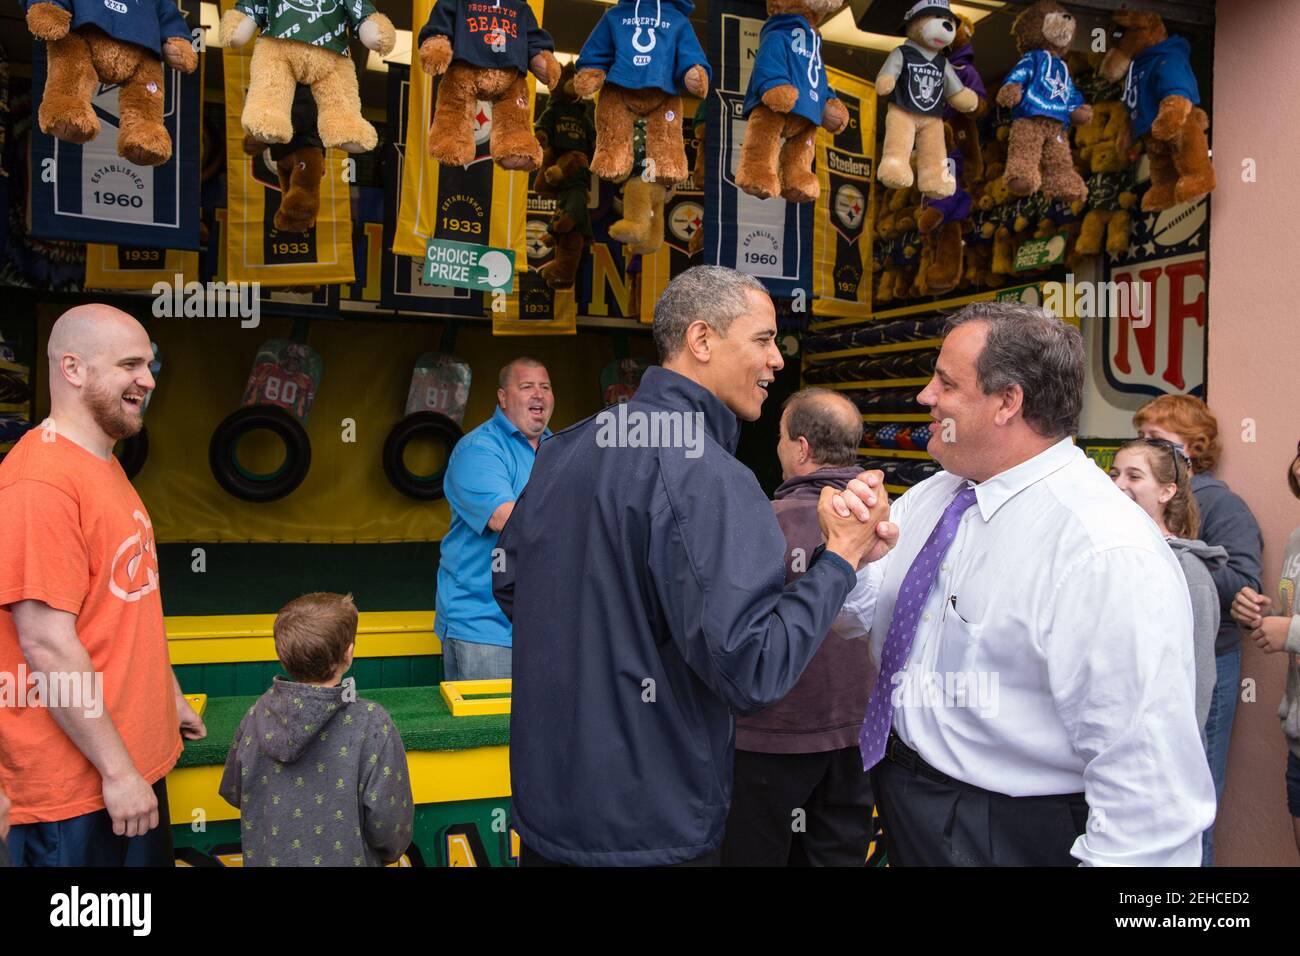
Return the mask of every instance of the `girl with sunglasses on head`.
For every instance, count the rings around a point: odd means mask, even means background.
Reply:
[[[1256,646],[1268,653],[1287,652],[1288,658],[1286,689],[1278,712],[1289,747],[1286,774],[1288,805],[1292,820],[1297,849],[1300,850],[1300,603],[1295,599],[1300,585],[1300,526],[1290,536],[1284,557],[1277,601],[1246,586],[1239,591],[1232,605],[1232,617]],[[1300,442],[1295,456],[1288,469],[1287,480],[1293,495],[1300,500]]]
[[[1178,446],[1164,440],[1147,438],[1129,441],[1116,452],[1109,475],[1120,490],[1138,504],[1155,523],[1177,556],[1187,582],[1193,610],[1193,644],[1196,685],[1196,717],[1204,745],[1206,722],[1216,679],[1215,640],[1220,624],[1219,600],[1211,572],[1228,559],[1227,550],[1197,540],[1200,519],[1198,505],[1191,488],[1189,463]]]

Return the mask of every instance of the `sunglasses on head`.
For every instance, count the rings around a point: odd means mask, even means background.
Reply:
[[[1154,447],[1168,450],[1174,463],[1175,481],[1179,481],[1179,464],[1181,459],[1184,469],[1190,468],[1191,462],[1182,445],[1165,439],[1150,437],[1144,437],[1138,440],[1142,443]]]

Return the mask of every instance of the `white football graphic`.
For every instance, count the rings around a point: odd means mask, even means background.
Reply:
[[[1197,233],[1205,223],[1208,207],[1208,197],[1203,197],[1195,202],[1177,205],[1159,213],[1151,230],[1154,241],[1161,246],[1174,246],[1184,242]]]

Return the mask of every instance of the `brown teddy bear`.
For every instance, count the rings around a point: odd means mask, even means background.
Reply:
[[[267,164],[276,173],[281,189],[279,204],[273,219],[275,230],[283,232],[304,233],[315,225],[319,211],[321,183],[324,173],[325,152],[317,133],[317,110],[310,87],[299,83],[295,91],[292,112],[295,134],[288,144],[265,144],[246,134],[243,146],[245,153],[251,157],[265,155]]]
[[[434,117],[428,136],[428,153],[444,165],[465,166],[476,156],[474,125],[480,99],[492,104],[490,147],[493,160],[504,169],[532,171],[542,164],[542,148],[532,130],[526,75],[530,72],[552,92],[560,85],[561,67],[553,54],[554,40],[539,25],[526,0],[499,0],[491,4],[477,0],[437,0],[419,34],[419,58],[425,74],[443,77],[438,86]]]
[[[262,143],[289,143],[295,134],[292,111],[297,84],[309,85],[318,107],[317,132],[324,148],[339,148],[352,153],[368,152],[378,144],[377,131],[362,115],[356,70],[348,51],[349,32],[355,32],[364,46],[385,56],[393,50],[397,37],[392,22],[367,0],[356,0],[317,6],[265,0],[239,0],[221,19],[220,32],[223,45],[234,48],[245,46],[260,27],[249,68],[250,81],[241,118],[243,131]]]
[[[543,149],[543,159],[533,184],[537,193],[556,197],[556,208],[543,242],[555,249],[554,259],[538,270],[552,289],[567,289],[573,287],[584,251],[592,236],[591,217],[588,207],[590,183],[589,162],[594,143],[595,131],[585,103],[574,92],[575,69],[571,63],[563,67],[560,78],[538,120],[535,132]]]
[[[979,102],[975,112],[963,113],[946,105],[943,115],[945,122],[951,126],[956,146],[961,150],[964,164],[961,180],[968,190],[984,181],[983,159],[977,121],[988,113],[989,101],[983,80],[975,66],[973,42],[975,30],[974,21],[969,17],[958,13],[956,33],[946,53],[948,61],[966,87],[976,92]]]
[[[821,36],[816,27],[843,6],[843,0],[767,0],[768,18],[762,29],[743,107],[747,123],[735,183],[747,193],[763,200],[779,194],[787,201],[799,203],[817,200],[821,190],[812,169],[815,151],[815,130],[819,125],[835,135],[846,127],[849,117],[847,109],[829,86],[821,56]]]
[[[101,127],[91,103],[99,84],[120,85],[117,152],[133,164],[155,166],[168,162],[172,154],[172,143],[162,120],[164,104],[163,63],[188,74],[196,70],[197,62],[189,28],[173,0],[143,0],[144,10],[131,11],[123,4],[109,4],[94,0],[24,0],[29,32],[47,45],[48,75],[38,114],[39,128],[49,136],[81,145],[96,137]]]
[[[1143,211],[1158,211],[1205,196],[1216,187],[1216,179],[1209,155],[1207,138],[1208,116],[1199,106],[1198,84],[1190,66],[1190,47],[1185,37],[1169,36],[1162,19],[1155,13],[1127,11],[1114,14],[1112,29],[1114,44],[1099,66],[1099,73],[1112,83],[1125,78],[1124,101],[1128,105],[1132,137],[1145,138],[1152,183],[1140,202]]]
[[[1047,198],[1072,202],[1086,199],[1087,187],[1074,166],[1067,131],[1069,124],[1082,125],[1090,122],[1092,111],[1072,82],[1065,58],[1075,33],[1075,17],[1053,0],[1039,0],[1018,16],[1012,28],[1022,57],[1006,78],[996,97],[999,105],[1013,110],[1005,174],[1006,185],[1013,195],[1028,196],[1041,189]]]
[[[621,0],[605,13],[579,52],[576,90],[586,98],[600,92],[596,110],[597,145],[590,168],[604,180],[623,181],[633,167],[633,128],[637,118],[644,118],[646,126],[646,164],[652,181],[674,185],[688,175],[683,132],[683,92],[702,98],[707,94],[712,72],[689,20],[694,5],[688,0],[645,0],[646,16],[642,16],[642,0]]]
[[[876,78],[876,94],[890,97],[885,118],[885,138],[877,176],[889,188],[908,188],[914,181],[910,158],[914,145],[917,153],[916,183],[925,196],[938,200],[954,194],[957,181],[949,166],[942,119],[945,101],[955,110],[966,113],[976,110],[980,101],[976,91],[966,87],[942,51],[956,40],[956,19],[946,0],[919,0],[905,13],[904,28],[907,40],[889,54]]]

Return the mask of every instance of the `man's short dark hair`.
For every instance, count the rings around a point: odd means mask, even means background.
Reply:
[[[986,396],[1013,385],[1019,385],[1023,393],[1022,413],[1026,422],[1041,436],[1051,438],[1077,434],[1082,405],[1085,365],[1082,338],[1078,329],[1042,308],[1015,303],[986,301],[971,303],[949,318],[946,333],[970,321],[981,321],[987,324],[987,338],[976,363],[977,380]]]
[[[847,400],[832,390],[820,387],[808,387],[789,396],[783,404],[786,437],[793,442],[801,436],[806,439],[814,462],[824,466],[849,466],[856,463],[864,429],[863,419],[857,409]]]
[[[528,356],[520,356],[510,361],[500,369],[498,380],[498,388],[504,390],[509,383],[513,369],[518,366],[529,367],[538,367],[545,368],[544,363]]]
[[[707,265],[689,268],[671,280],[654,307],[653,334],[661,362],[666,361],[678,352],[685,343],[686,331],[693,321],[702,320],[724,337],[732,321],[749,309],[748,292],[757,292],[767,296],[767,290],[759,280],[750,275],[722,266]]]

